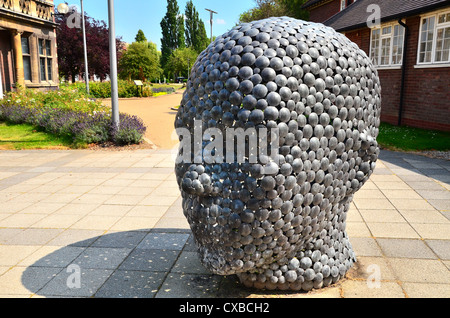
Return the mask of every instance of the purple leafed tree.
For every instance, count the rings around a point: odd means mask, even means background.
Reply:
[[[84,76],[85,70],[85,65],[83,49],[83,36],[81,26],[73,23],[73,15],[72,21],[68,21],[74,12],[63,15],[57,15],[55,20],[58,25],[57,32],[58,59],[60,76],[67,80],[71,79],[74,83],[76,75]],[[102,80],[105,80],[110,71],[109,36],[109,30],[106,23],[92,18],[85,14],[86,34],[89,74],[91,78],[94,74]],[[120,59],[124,44],[119,36],[116,40],[118,59]]]

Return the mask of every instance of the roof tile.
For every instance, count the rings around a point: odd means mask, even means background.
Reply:
[[[387,21],[417,14],[433,10],[433,9],[445,6],[450,6],[450,0],[378,0],[376,4],[380,7],[381,18],[381,22]],[[360,28],[366,26],[373,11],[368,10],[369,5],[373,4],[373,0],[358,0],[344,10],[336,14],[323,23],[333,28],[338,31],[343,31]]]

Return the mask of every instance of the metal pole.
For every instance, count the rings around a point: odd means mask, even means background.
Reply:
[[[109,36],[110,58],[110,72],[111,90],[112,112],[112,121],[116,128],[118,128],[120,124],[119,115],[118,85],[117,72],[117,60],[116,45],[115,28],[114,5],[114,0],[108,0],[109,29]]]
[[[82,25],[83,39],[84,45],[84,49],[85,69],[85,79],[87,94],[90,95],[89,78],[88,62],[87,49],[86,37],[85,20],[84,9],[83,4],[83,0],[80,0],[81,4]]]
[[[211,32],[211,44],[213,41],[213,16],[214,14],[218,14],[218,13],[214,11],[209,9],[205,9],[205,10],[210,12],[210,16]]]
[[[213,13],[211,10],[210,14],[210,18],[211,30],[211,35],[210,40],[211,38],[211,44],[213,41]]]

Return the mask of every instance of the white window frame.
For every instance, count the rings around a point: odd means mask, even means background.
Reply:
[[[370,48],[369,53],[370,57],[373,61],[377,69],[388,68],[400,68],[403,63],[404,44],[405,34],[405,28],[397,22],[392,22],[386,23],[371,28],[370,39]],[[401,61],[400,63],[393,63],[394,39],[395,35],[394,34],[395,27],[398,27],[402,40],[401,45],[402,48]],[[382,42],[387,39],[390,39],[389,54],[389,64],[381,64]],[[379,36],[377,52],[377,56],[373,57],[373,32],[379,29]],[[391,27],[391,32],[388,34],[383,34],[383,29]]]
[[[420,68],[421,67],[433,66],[438,67],[446,67],[450,66],[450,53],[447,61],[436,61],[436,56],[437,36],[438,30],[443,29],[450,27],[450,21],[445,22],[440,24],[438,22],[439,16],[447,14],[450,14],[449,8],[444,10],[436,11],[430,14],[424,15],[421,16],[421,19],[419,33],[417,55],[417,63],[416,67]],[[434,23],[432,44],[431,55],[431,61],[427,61],[423,62],[420,61],[421,50],[422,31],[423,25],[425,20],[434,17]]]
[[[347,6],[347,0],[340,0],[340,11],[343,11]]]

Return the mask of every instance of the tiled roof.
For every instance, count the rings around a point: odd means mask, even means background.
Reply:
[[[414,15],[430,11],[434,9],[446,6],[450,6],[450,0],[379,0],[375,3],[380,7],[381,22],[388,21]],[[374,4],[374,0],[358,0],[344,10],[329,18],[324,24],[333,28],[338,31],[343,31],[360,28],[366,26],[370,16],[374,13],[368,9],[369,5]]]

